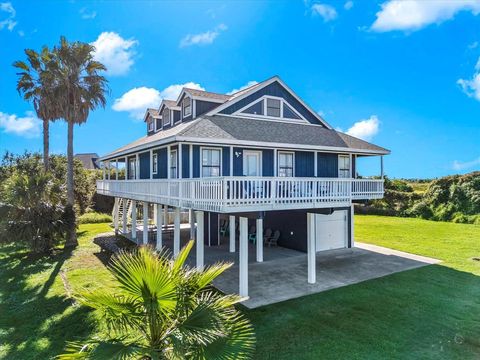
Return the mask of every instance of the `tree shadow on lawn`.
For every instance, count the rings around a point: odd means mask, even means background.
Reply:
[[[366,359],[381,359],[390,358],[401,359],[430,358],[461,359],[480,358],[480,277],[473,274],[456,270],[440,265],[431,265],[352,285],[252,310],[247,312],[255,327],[257,336],[257,359],[341,359],[345,358]]]
[[[85,338],[93,328],[92,317],[88,315],[89,311],[82,307],[72,307],[72,300],[65,297],[65,292],[62,284],[52,287],[56,281],[61,281],[58,275],[66,260],[72,256],[72,250],[60,250],[51,256],[39,258],[34,256],[14,245],[2,246],[0,253],[0,358],[11,359],[47,359],[61,352],[67,340],[71,340],[79,336]],[[41,284],[42,277],[46,277],[45,283]],[[43,273],[49,271],[48,275]]]

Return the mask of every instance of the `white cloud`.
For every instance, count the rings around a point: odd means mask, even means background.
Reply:
[[[96,60],[104,64],[107,68],[107,73],[110,75],[122,75],[126,74],[134,63],[133,58],[135,54],[134,48],[138,43],[136,40],[132,39],[127,40],[123,38],[118,34],[114,32],[102,32],[97,39],[92,44],[96,48],[94,56]]]
[[[203,33],[195,34],[187,34],[185,37],[181,39],[179,46],[181,48],[190,46],[195,45],[205,45],[212,44],[216,38],[220,35],[221,32],[227,30],[227,26],[224,24],[220,24],[212,30],[207,31]]]
[[[474,42],[468,45],[468,49],[474,49],[478,47],[479,43],[478,41],[474,41]]]
[[[40,134],[41,121],[37,118],[33,112],[29,111],[30,112],[26,112],[24,117],[19,117],[15,114],[7,114],[0,111],[0,128],[3,129],[3,132],[25,137],[29,138],[36,137]]]
[[[328,22],[333,20],[337,18],[337,13],[334,7],[330,5],[324,4],[314,4],[311,6],[311,10],[313,14],[321,16],[323,18],[324,22]]]
[[[476,166],[480,166],[480,157],[479,157],[475,159],[474,160],[465,162],[461,162],[456,160],[453,162],[452,167],[453,169],[458,171],[472,168]]]
[[[412,0],[389,0],[381,5],[381,10],[376,14],[377,18],[371,27],[371,31],[384,32],[397,30],[406,31],[415,31],[434,23],[440,23],[452,19],[459,11],[469,11],[476,15],[480,12],[480,0]]]
[[[81,16],[82,19],[87,19],[85,20],[93,19],[95,18],[97,14],[96,11],[88,11],[87,8],[83,7],[84,8],[81,8],[79,12]]]
[[[379,130],[380,121],[376,115],[372,115],[370,118],[361,120],[357,122],[351,127],[346,131],[347,134],[367,141],[371,140],[378,132]]]
[[[348,1],[344,4],[344,9],[346,10],[350,10],[354,5],[353,1],[350,0]]]
[[[124,111],[129,112],[130,117],[139,120],[143,119],[147,108],[158,108],[162,99],[167,99],[176,100],[182,89],[184,87],[201,90],[205,90],[199,83],[188,82],[183,84],[174,84],[167,87],[161,91],[153,88],[142,87],[134,88],[126,92],[119,98],[115,99],[112,109],[116,111]]]
[[[243,90],[251,86],[258,84],[258,82],[253,80],[248,82],[247,83],[239,88],[233,89],[225,94],[230,95],[231,95],[235,93]]]
[[[10,2],[6,2],[4,3],[0,3],[0,31],[4,28],[6,28],[10,31],[12,31],[14,27],[15,27],[17,23],[14,19],[16,15],[16,11],[15,10]],[[2,13],[7,13],[5,14]]]
[[[467,96],[472,97],[479,101],[480,101],[480,58],[479,58],[475,67],[475,71],[471,79],[461,79],[457,80],[457,84],[462,88],[462,90]]]

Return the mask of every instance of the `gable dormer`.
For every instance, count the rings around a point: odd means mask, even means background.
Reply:
[[[147,129],[147,135],[151,135],[160,130],[161,121],[158,121],[161,119],[158,113],[158,110],[152,108],[148,108],[144,117],[144,122],[146,123]]]
[[[194,119],[208,112],[229,100],[232,96],[195,89],[183,88],[180,94],[176,105],[181,107],[181,120],[182,122]]]
[[[158,112],[162,119],[161,124],[162,122],[162,129],[174,126],[174,124],[180,122],[180,107],[176,105],[176,102],[172,100],[168,100],[164,99],[161,103]]]
[[[331,126],[327,123],[289,88],[279,77],[276,76],[265,81],[233,94],[229,100],[210,112],[206,115],[222,115],[253,118],[291,122],[308,123],[322,126],[331,129]]]

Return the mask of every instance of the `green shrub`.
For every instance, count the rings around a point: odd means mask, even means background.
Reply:
[[[78,218],[78,222],[81,224],[94,223],[99,223],[112,222],[112,216],[108,214],[101,213],[95,212],[89,212],[91,213],[86,213],[82,215]]]
[[[430,207],[425,202],[421,201],[419,202],[414,204],[411,209],[409,209],[406,213],[407,216],[419,217],[423,219],[430,219],[433,217],[433,213]]]

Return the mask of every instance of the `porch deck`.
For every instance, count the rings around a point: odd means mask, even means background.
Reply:
[[[319,252],[316,256],[316,264],[317,282],[313,284],[307,284],[307,254],[302,252],[280,247],[264,247],[264,262],[258,264],[255,260],[255,246],[249,242],[248,269],[249,299],[241,303],[248,308],[254,308],[308,295],[353,284],[428,265],[438,263],[438,260],[371,245],[356,243],[356,248]],[[228,251],[228,239],[222,239],[220,245],[212,246],[206,246],[204,254],[206,265],[221,261],[234,262],[233,266],[214,281],[214,286],[225,293],[238,293],[239,289],[238,248],[238,240],[235,254]],[[190,229],[183,225],[181,232],[181,246],[188,242]],[[173,238],[164,235],[163,243],[168,249],[173,250]],[[193,249],[187,261],[191,266],[195,266],[195,252]],[[137,239],[142,239],[142,234],[139,230]],[[150,236],[153,245],[154,237]]]

